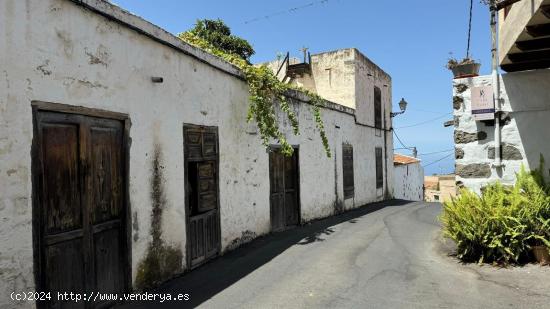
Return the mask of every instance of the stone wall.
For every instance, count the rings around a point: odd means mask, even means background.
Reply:
[[[507,184],[512,184],[515,180],[515,174],[523,164],[527,169],[538,168],[540,155],[550,159],[550,145],[548,141],[550,106],[550,70],[531,71],[505,74],[500,77],[501,85],[502,111],[501,120],[501,155],[503,166],[497,169],[493,165],[495,156],[494,133],[494,122],[483,122],[473,120],[471,112],[471,88],[475,86],[492,86],[492,76],[481,76],[473,78],[457,79],[453,81],[453,103],[455,123],[454,139],[455,145],[456,180],[459,184],[479,192],[482,187],[497,180]]]

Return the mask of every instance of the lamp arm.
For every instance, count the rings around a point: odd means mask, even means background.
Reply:
[[[401,111],[399,112],[390,112],[390,117],[392,118],[396,116],[404,113],[406,111]]]

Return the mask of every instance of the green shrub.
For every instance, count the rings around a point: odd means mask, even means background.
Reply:
[[[469,262],[477,261],[478,263],[489,262],[506,264],[511,263],[520,263],[528,259],[530,248],[536,245],[545,245],[550,248],[550,208],[549,187],[544,181],[543,170],[544,163],[541,157],[541,167],[528,173],[523,167],[516,176],[515,186],[505,186],[498,182],[483,188],[480,196],[466,189],[462,189],[458,197],[443,204],[443,212],[440,217],[443,227],[443,234],[454,241],[457,245],[457,256],[464,261]]]

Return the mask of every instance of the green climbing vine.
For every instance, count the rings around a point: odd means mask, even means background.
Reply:
[[[249,95],[250,103],[248,111],[247,121],[255,120],[258,126],[263,145],[267,147],[272,139],[277,140],[280,144],[282,149],[282,153],[288,156],[292,155],[293,149],[282,132],[280,130],[276,115],[275,104],[278,104],[280,108],[287,116],[289,120],[294,134],[299,136],[299,126],[297,116],[291,108],[287,99],[286,94],[289,90],[297,90],[305,94],[309,97],[312,107],[312,111],[319,134],[327,156],[330,158],[331,154],[321,114],[321,107],[323,107],[325,101],[318,95],[297,86],[282,83],[266,65],[256,66],[251,64],[245,59],[234,53],[228,52],[216,47],[205,39],[190,31],[179,33],[178,37],[184,41],[190,44],[198,47],[233,64],[241,70],[249,87]]]

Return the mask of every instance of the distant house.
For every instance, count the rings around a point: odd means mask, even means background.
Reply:
[[[430,202],[439,202],[441,203],[449,200],[457,195],[457,190],[455,182],[455,175],[435,175],[431,176],[424,176],[424,195],[425,201]]]
[[[516,175],[522,165],[528,169],[538,168],[541,155],[550,161],[550,145],[549,141],[550,123],[550,40],[550,0],[534,0],[517,2],[499,11],[498,46],[500,68],[507,73],[501,75],[494,81],[491,75],[453,79],[454,136],[456,165],[455,169],[457,185],[464,186],[477,192],[490,183],[497,181],[507,184],[514,184]],[[500,98],[499,102],[495,101],[497,93]]]
[[[424,198],[423,186],[424,174],[424,170],[419,159],[401,154],[394,154],[394,198],[415,201],[422,201]]]

